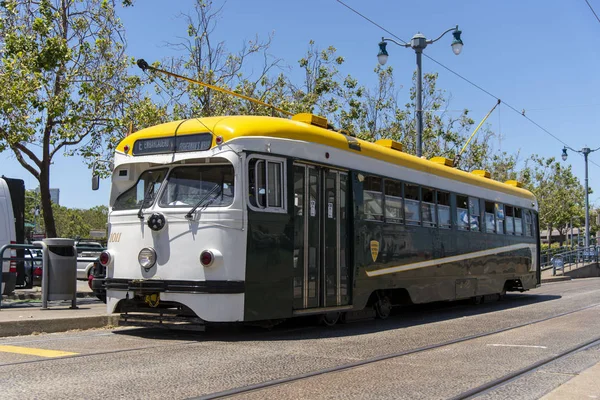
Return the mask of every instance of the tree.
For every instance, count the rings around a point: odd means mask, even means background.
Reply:
[[[0,3],[0,41],[3,45],[0,54],[0,124],[0,151],[11,150],[17,161],[39,181],[44,223],[47,237],[55,237],[57,233],[50,197],[50,171],[53,158],[59,154],[71,155],[81,150],[81,154],[89,156],[95,154],[95,148],[100,145],[117,130],[122,129],[131,90],[139,84],[139,79],[129,79],[126,70],[133,62],[124,55],[123,27],[115,14],[115,2],[108,0],[42,0],[35,2],[23,0],[7,0]]]
[[[546,227],[548,231],[548,240],[550,244],[550,236],[553,229],[557,229],[562,237],[565,236],[572,217],[576,220],[584,217],[584,202],[585,190],[579,181],[573,174],[570,166],[564,167],[553,158],[545,158],[533,155],[530,160],[533,166],[526,166],[524,176],[528,178],[524,185],[536,196],[539,206],[539,227]]]

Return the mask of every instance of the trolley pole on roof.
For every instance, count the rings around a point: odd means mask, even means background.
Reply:
[[[416,73],[417,78],[416,97],[416,127],[417,132],[416,155],[422,157],[422,135],[423,131],[422,104],[422,52],[427,46],[439,40],[448,32],[453,31],[454,41],[450,44],[455,55],[459,55],[463,47],[463,43],[460,37],[461,33],[458,26],[448,29],[437,38],[433,40],[427,40],[423,34],[419,33],[415,34],[411,39],[410,43],[400,43],[390,38],[382,37],[382,41],[379,44],[378,62],[382,65],[386,64],[388,58],[388,54],[386,48],[388,41],[402,47],[415,49],[416,57],[417,68]]]
[[[295,114],[292,113],[259,100],[234,92],[230,90],[213,85],[184,76],[173,73],[168,71],[153,67],[147,63],[144,59],[139,59],[137,62],[138,67],[144,71],[149,70],[155,72],[166,74],[166,75],[192,83],[217,91],[241,98],[248,101],[264,106],[288,116],[292,116]]]

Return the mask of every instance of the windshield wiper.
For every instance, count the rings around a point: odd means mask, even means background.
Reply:
[[[217,196],[215,196],[215,199],[218,195],[219,193],[222,189],[222,185],[218,184],[215,184],[208,193],[199,200],[194,206],[185,216],[185,218],[190,219],[192,218],[194,212],[212,195],[216,193],[217,193]]]
[[[150,193],[151,192],[156,181],[150,183],[147,189],[138,211],[138,215],[137,213],[138,218],[143,220],[144,219],[143,210],[145,204]]]

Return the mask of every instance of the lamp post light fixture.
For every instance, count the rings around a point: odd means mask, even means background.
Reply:
[[[433,40],[427,40],[425,36],[420,33],[416,34],[411,38],[410,43],[400,43],[390,38],[383,37],[379,45],[378,61],[380,65],[385,65],[388,59],[388,53],[386,49],[387,42],[391,42],[399,46],[414,49],[416,55],[417,73],[416,103],[417,129],[417,156],[422,157],[422,136],[423,130],[422,111],[422,64],[421,60],[423,50],[429,45],[439,40],[447,33],[451,31],[453,32],[454,39],[451,44],[452,49],[455,55],[460,55],[463,45],[460,35],[463,31],[459,31],[458,26],[448,29],[437,38]]]
[[[585,232],[584,247],[589,247],[589,237],[590,239],[589,230],[589,202],[588,179],[588,155],[593,152],[600,150],[600,147],[593,150],[589,148],[585,147],[580,150],[575,150],[569,147],[565,146],[562,151],[563,151],[561,157],[563,161],[566,161],[568,156],[567,149],[576,152],[580,153],[584,155],[585,167]]]

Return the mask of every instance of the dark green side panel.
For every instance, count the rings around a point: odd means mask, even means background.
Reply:
[[[258,212],[248,209],[248,233],[246,263],[245,296],[245,302],[244,321],[250,321],[283,318],[288,318],[292,315],[293,303],[293,249],[294,227],[290,211],[293,207],[293,185],[288,184],[287,196],[288,214],[263,212]],[[293,172],[292,161],[287,162],[287,183],[293,182]]]

